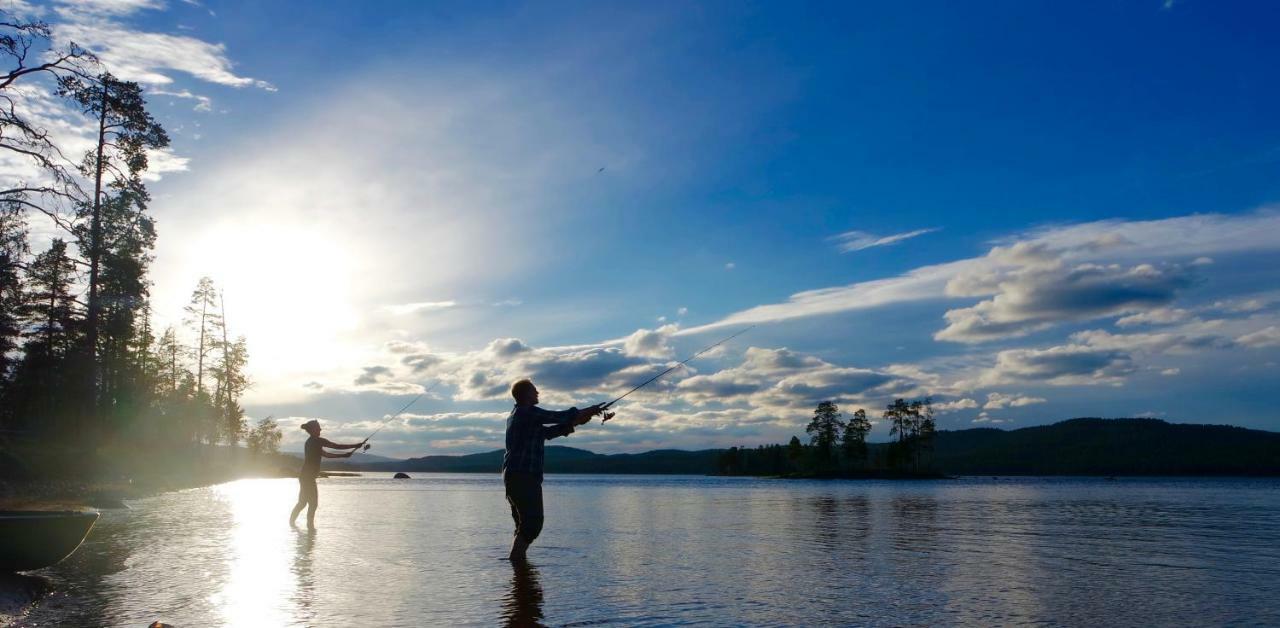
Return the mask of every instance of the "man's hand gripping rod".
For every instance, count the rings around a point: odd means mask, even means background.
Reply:
[[[602,410],[606,410],[624,398],[671,372],[686,365],[687,363],[721,345],[754,328],[756,325],[751,325],[726,338],[704,348],[696,353],[636,386],[620,396],[600,406]],[[614,417],[614,413],[605,412],[603,416],[602,423]]]

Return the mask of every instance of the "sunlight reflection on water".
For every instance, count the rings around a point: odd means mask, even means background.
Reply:
[[[753,624],[996,625],[1046,623],[1067,625],[1280,624],[1274,589],[1280,569],[1280,480],[1200,480],[970,479],[940,482],[802,482],[712,478],[553,476],[547,480],[548,525],[525,570],[501,560],[512,527],[497,475],[426,475],[406,482],[376,477],[322,479],[317,534],[292,528],[285,521],[298,489],[295,480],[251,480],[143,499],[126,511],[106,511],[88,543],[71,559],[41,574],[56,590],[30,614],[27,625],[145,625],[158,619],[180,626],[386,626],[530,624]]]
[[[291,623],[298,614],[291,606],[293,593],[299,589],[296,575],[292,568],[296,534],[282,524],[280,504],[288,502],[292,496],[276,482],[245,480],[213,487],[214,497],[228,503],[232,519],[226,559],[229,563],[228,576],[222,588],[211,597],[211,603],[220,609],[224,623],[231,626],[267,625],[282,626]]]

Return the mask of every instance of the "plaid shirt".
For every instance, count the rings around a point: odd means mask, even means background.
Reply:
[[[560,411],[550,411],[534,406],[523,406],[515,405],[507,420],[505,443],[506,447],[502,465],[502,472],[510,471],[542,474],[544,466],[544,441],[557,437],[570,435],[574,430],[573,422],[578,412],[577,408]]]

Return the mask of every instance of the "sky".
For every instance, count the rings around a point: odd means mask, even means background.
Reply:
[[[159,229],[152,292],[156,314],[175,326],[198,278],[208,275],[224,290],[230,331],[248,338],[252,387],[243,402],[250,418],[277,418],[292,449],[303,439],[297,424],[317,417],[333,440],[358,440],[419,393],[425,396],[378,435],[372,453],[402,457],[500,448],[510,382],[532,376],[549,408],[602,402],[700,348],[753,324],[751,331],[627,399],[609,424],[592,423],[561,443],[604,452],[780,443],[803,431],[817,401],[835,400],[845,412],[865,407],[874,420],[892,399],[933,397],[940,429],[1021,428],[1080,416],[1143,417],[1280,430],[1274,393],[1280,344],[1280,40],[1272,36],[1280,6],[1267,2],[1211,3],[1206,1],[913,3],[331,3],[180,0],[62,0],[8,5],[51,22],[55,37],[92,48],[118,76],[140,82],[174,145],[153,158],[152,207]],[[887,425],[877,423],[871,439],[887,439]]]

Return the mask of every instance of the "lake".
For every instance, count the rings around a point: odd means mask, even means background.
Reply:
[[[498,475],[422,475],[406,481],[371,473],[364,477],[321,479],[317,534],[292,529],[285,522],[297,492],[296,480],[248,480],[132,501],[130,510],[106,510],[87,542],[69,561],[38,573],[53,591],[29,613],[24,625],[143,626],[157,620],[181,626],[395,626],[524,624],[715,625],[1016,625],[1118,626],[1280,624],[1280,479],[1159,479],[969,478],[935,481],[802,481],[666,476],[549,476],[545,486],[548,524],[530,553],[530,568],[516,569],[504,559],[513,527]]]

